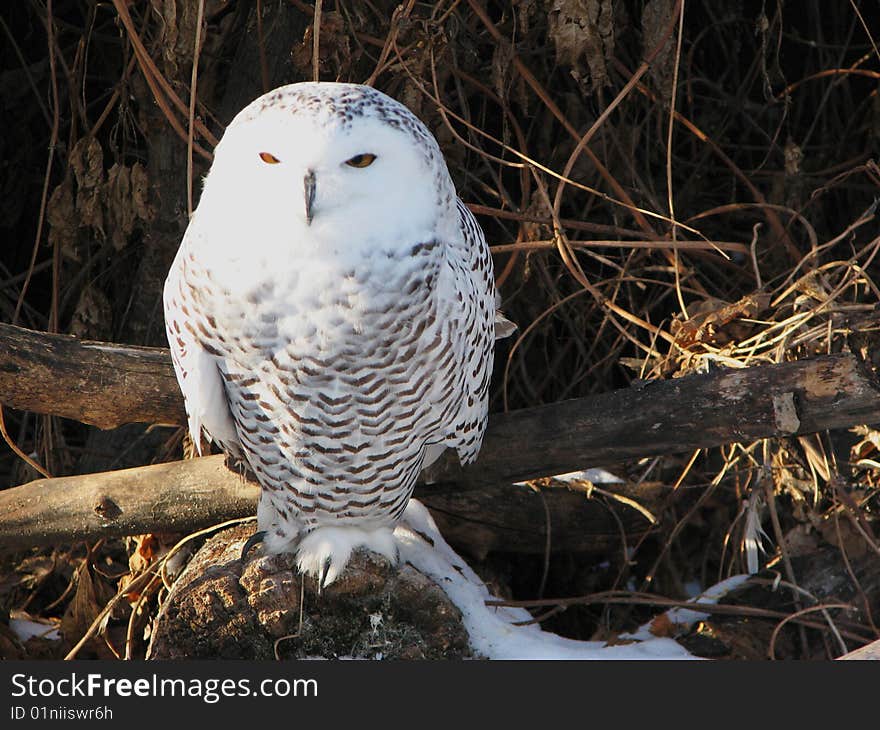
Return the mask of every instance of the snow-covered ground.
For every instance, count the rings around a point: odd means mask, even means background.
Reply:
[[[524,608],[486,606],[485,602],[494,598],[480,578],[450,547],[439,532],[427,509],[415,499],[411,499],[401,522],[394,532],[399,545],[401,561],[407,562],[442,586],[460,611],[474,651],[491,659],[695,659],[695,657],[673,640],[652,635],[648,625],[620,638],[633,642],[628,644],[607,645],[602,642],[573,640],[542,630],[537,624],[515,625],[533,618]],[[696,603],[711,604],[748,577],[736,576],[691,599]],[[666,613],[672,624],[684,624],[706,616],[690,609],[672,609]]]

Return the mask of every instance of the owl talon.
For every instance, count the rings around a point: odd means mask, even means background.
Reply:
[[[240,559],[243,563],[245,561],[248,553],[257,545],[264,542],[266,531],[257,531],[249,537],[242,548]]]
[[[319,589],[327,588],[342,574],[354,550],[361,547],[383,556],[393,564],[398,562],[398,550],[391,528],[379,528],[371,531],[349,526],[332,527],[324,525],[305,535],[297,547],[297,566],[300,572],[313,577],[318,581]]]
[[[332,581],[328,581],[328,578],[332,564],[332,559],[333,558],[329,557],[325,560],[324,565],[320,579],[318,583],[318,592],[320,593],[322,589]]]

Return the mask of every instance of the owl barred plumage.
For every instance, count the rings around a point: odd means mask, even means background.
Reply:
[[[363,545],[396,560],[392,531],[406,506],[419,473],[447,447],[455,448],[463,464],[475,460],[485,431],[495,334],[495,290],[491,257],[480,227],[458,198],[437,143],[424,125],[402,105],[368,86],[304,82],[276,89],[251,103],[231,123],[219,145],[200,200],[166,281],[164,300],[168,338],[195,442],[204,432],[227,451],[247,462],[262,486],[257,520],[269,552],[296,550],[300,569],[329,583],[341,572],[353,548]]]

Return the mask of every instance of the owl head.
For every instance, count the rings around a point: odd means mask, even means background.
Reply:
[[[360,85],[336,83],[301,83],[280,87],[256,99],[235,117],[217,147],[196,215],[206,218],[228,238],[247,234],[252,246],[270,246],[273,254],[317,254],[320,250],[390,245],[397,238],[408,244],[431,236],[454,235],[458,229],[454,187],[438,145],[426,127],[403,105],[375,89]]]

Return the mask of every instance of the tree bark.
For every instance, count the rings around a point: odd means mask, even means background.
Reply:
[[[0,551],[34,546],[154,532],[186,532],[223,521],[255,514],[259,488],[226,468],[223,455],[94,474],[41,479],[0,492]]]
[[[42,333],[6,324],[0,324],[0,403],[13,408],[69,418],[104,429],[114,428],[127,423],[158,423],[178,425],[186,422],[185,412],[168,350],[161,348],[137,347],[79,340],[73,336]]]

